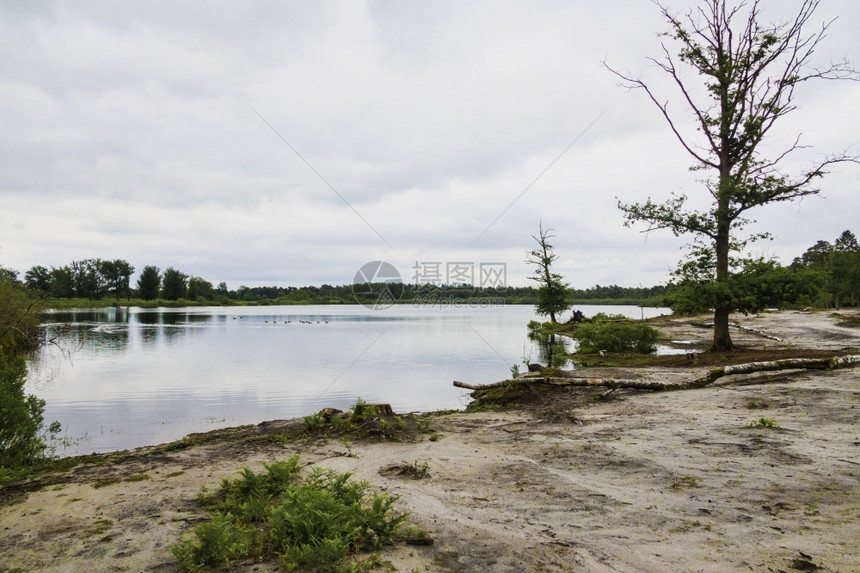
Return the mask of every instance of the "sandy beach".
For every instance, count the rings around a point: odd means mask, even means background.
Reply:
[[[831,370],[789,370],[726,377],[703,389],[669,392],[620,390],[601,400],[592,387],[530,388],[532,397],[498,410],[435,416],[430,422],[439,439],[419,433],[412,442],[302,437],[302,420],[280,421],[216,432],[186,448],[154,447],[90,458],[73,469],[0,491],[0,571],[178,571],[168,548],[206,516],[197,496],[202,485],[213,489],[244,466],[260,469],[263,463],[299,454],[304,464],[349,472],[400,498],[396,507],[432,536],[432,546],[394,545],[382,554],[397,571],[657,571],[860,571],[860,367]],[[744,351],[795,356],[860,354],[859,312],[784,312],[732,317],[738,324],[761,332],[734,329],[732,338]],[[676,366],[582,370],[585,376],[689,380],[707,370],[709,365],[679,357]],[[704,347],[710,335],[705,318],[667,318],[654,322],[663,337]],[[428,476],[416,480],[395,471],[398,466],[426,463]],[[278,571],[279,563],[237,563],[235,570]],[[747,427],[763,417],[777,422],[777,428]]]

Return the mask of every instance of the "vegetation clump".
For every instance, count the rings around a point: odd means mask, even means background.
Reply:
[[[359,397],[346,413],[330,407],[303,418],[305,430],[310,434],[333,435],[343,436],[350,435],[365,438],[388,439],[398,441],[412,440],[417,432],[430,433],[429,422],[396,415],[389,404],[368,404]]]
[[[751,422],[745,427],[752,429],[778,429],[779,425],[774,419],[763,417],[759,419]]]
[[[579,342],[578,353],[585,354],[604,352],[633,352],[647,354],[655,352],[658,333],[654,328],[643,322],[630,319],[620,315],[608,315],[600,313],[588,321],[582,321],[574,325],[571,335]]]
[[[622,315],[608,315],[604,313],[599,313],[591,318],[584,318],[561,325],[532,321],[527,325],[532,338],[552,336],[556,334],[563,334],[572,338],[578,342],[577,354],[620,353],[634,353],[649,354],[656,351],[656,343],[659,337],[658,331],[645,322],[628,318]]]
[[[222,480],[219,490],[212,495],[203,490],[200,500],[211,509],[210,519],[194,527],[193,533],[171,547],[171,552],[181,567],[192,572],[208,566],[224,566],[238,560],[251,558],[261,560],[277,556],[286,570],[341,571],[360,571],[379,562],[372,557],[362,560],[355,558],[361,551],[376,551],[395,540],[407,514],[394,515],[393,507],[399,497],[371,492],[369,482],[351,480],[351,474],[316,467],[303,479],[300,474],[301,462],[298,455],[287,460],[264,464],[265,471],[258,474],[246,467],[241,470],[239,478]]]
[[[40,346],[38,315],[41,302],[16,279],[16,273],[0,267],[0,483],[14,480],[34,470],[44,462],[49,452],[49,440],[61,430],[59,423],[52,423],[46,429],[43,425],[44,401],[25,392],[26,370],[25,354]]]

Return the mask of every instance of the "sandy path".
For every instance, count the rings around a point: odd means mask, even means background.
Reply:
[[[195,497],[202,483],[212,488],[245,464],[258,469],[262,462],[301,453],[303,461],[357,474],[380,488],[402,496],[398,506],[434,537],[435,544],[428,547],[397,546],[385,555],[399,571],[758,571],[779,570],[860,571],[860,368],[832,371],[783,372],[724,381],[712,388],[672,393],[629,393],[570,412],[567,421],[547,422],[524,412],[453,414],[435,420],[440,440],[414,443],[367,443],[303,442],[209,445],[172,453],[141,452],[120,462],[79,466],[61,483],[27,493],[0,506],[0,571],[175,571],[168,548],[202,516]],[[745,334],[735,337],[754,344],[860,350],[858,329],[837,326],[830,314],[776,313],[740,321],[783,337],[782,343]],[[379,474],[381,469],[402,462],[428,463],[430,477],[418,480]],[[780,429],[749,429],[744,426],[764,416],[778,421]],[[678,321],[677,337],[697,333]],[[124,480],[144,474],[148,479],[101,484],[99,480]],[[258,571],[278,570],[276,562],[253,566]]]

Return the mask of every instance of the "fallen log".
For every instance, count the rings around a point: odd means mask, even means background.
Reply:
[[[704,375],[685,382],[674,383],[640,379],[623,379],[552,376],[546,377],[532,376],[514,379],[510,379],[488,384],[470,384],[454,380],[453,386],[470,390],[481,390],[519,384],[546,384],[564,386],[602,386],[612,389],[618,388],[648,390],[680,390],[704,387],[725,376],[792,369],[832,369],[850,367],[860,364],[860,354],[829,358],[795,358],[731,365],[713,369]]]
[[[750,327],[747,327],[734,322],[730,322],[729,325],[739,329],[762,337],[781,342],[782,340],[781,338],[770,334],[762,330]]]

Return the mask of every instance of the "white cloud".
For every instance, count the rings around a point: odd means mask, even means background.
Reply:
[[[540,2],[536,4],[371,1],[318,3],[71,3],[5,4],[0,8],[0,210],[0,263],[23,271],[34,265],[58,266],[85,257],[124,258],[136,265],[172,266],[218,283],[347,284],[360,263],[378,258],[394,261],[404,274],[416,260],[487,260],[508,262],[510,283],[525,284],[524,254],[540,221],[556,229],[562,269],[575,286],[664,282],[685,240],[623,228],[615,197],[628,202],[682,191],[701,203],[702,194],[688,158],[643,93],[627,93],[599,63],[604,59],[622,70],[639,70],[656,80],[679,110],[682,104],[645,59],[658,54],[661,23],[656,8],[648,3]],[[753,212],[761,228],[773,229],[778,239],[765,246],[786,261],[821,238],[830,240],[857,222],[857,170],[846,166],[822,181],[822,197]],[[801,151],[792,167],[803,167],[817,153],[857,149],[857,83],[806,85],[798,100],[802,107],[782,125],[774,146],[802,131],[812,149]],[[822,5],[822,18],[839,15],[819,53],[859,60],[853,32],[860,23],[860,12],[849,1]],[[548,169],[565,147],[597,117],[598,121]]]

